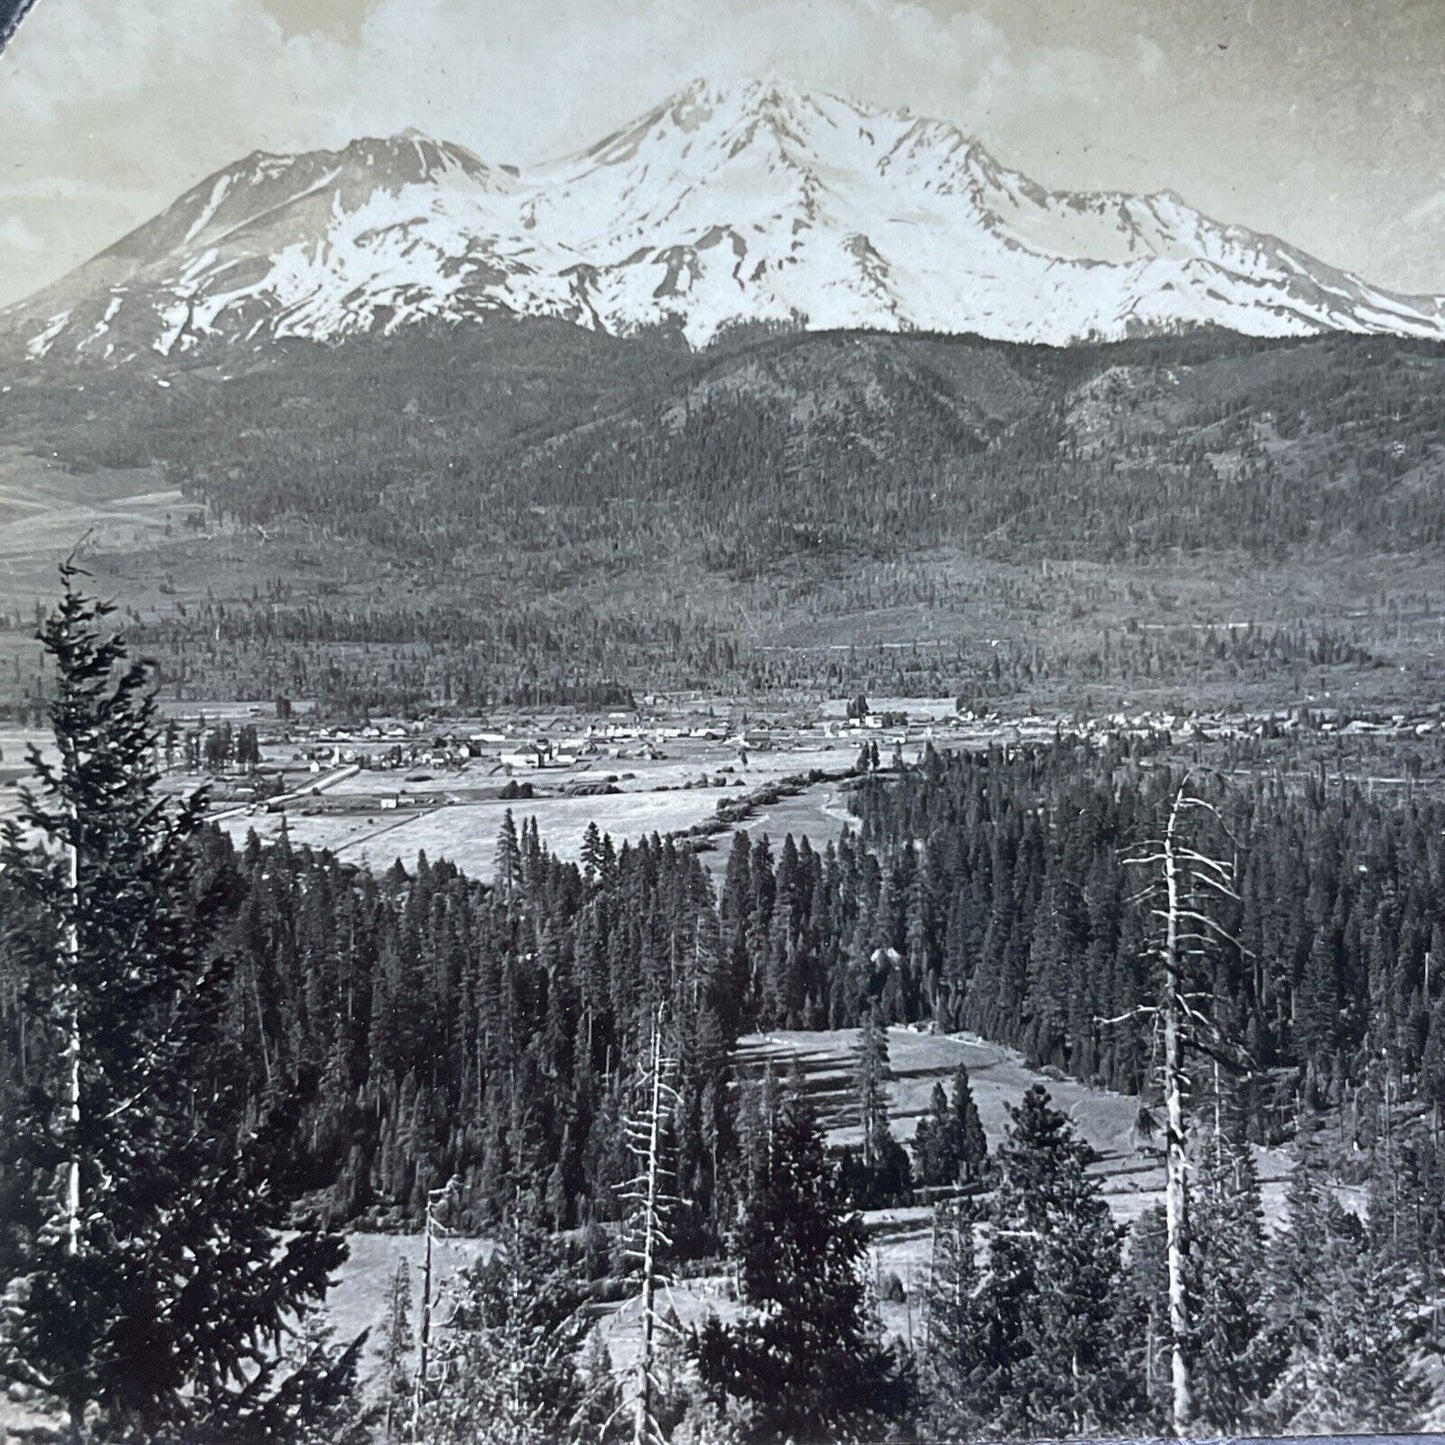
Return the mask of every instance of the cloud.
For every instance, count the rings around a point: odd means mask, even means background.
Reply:
[[[537,159],[591,140],[599,127],[622,123],[698,74],[721,79],[776,72],[807,83],[950,113],[1008,104],[1019,109],[1077,96],[1080,83],[1095,83],[1099,61],[1076,51],[1036,47],[1024,58],[998,26],[973,9],[943,13],[917,0],[613,0],[553,0],[543,9],[531,0],[374,0],[353,45],[328,28],[310,32],[282,26],[264,0],[155,0],[122,13],[104,0],[50,0],[15,46],[0,113],[0,132],[31,138],[38,151],[67,151],[82,126],[92,140],[121,131],[142,168],[147,140],[158,142],[162,156],[182,148],[250,150],[260,135],[310,147],[415,125],[473,144],[482,154]],[[93,124],[104,111],[113,115],[110,127]]]
[[[0,253],[7,249],[27,255],[38,253],[42,245],[40,237],[18,217],[12,215],[0,220]]]
[[[925,5],[897,0],[675,0],[659,3],[623,0],[602,7],[593,0],[554,0],[539,30],[535,0],[494,0],[482,7],[460,0],[380,0],[362,27],[344,128],[394,130],[411,123],[458,138],[491,158],[533,160],[570,150],[658,102],[698,74],[718,81],[768,73],[893,103],[921,103],[922,94],[951,111],[1006,53],[1009,45],[997,27],[971,11],[942,17]]]

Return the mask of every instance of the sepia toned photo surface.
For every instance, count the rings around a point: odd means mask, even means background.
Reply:
[[[1431,1437],[1445,1428],[1445,11],[1429,0],[530,0],[0,0],[0,1439],[20,1445],[877,1445],[910,1442]]]

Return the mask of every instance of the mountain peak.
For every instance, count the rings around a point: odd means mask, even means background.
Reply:
[[[589,149],[528,171],[487,164],[466,148],[410,128],[392,136],[359,138],[341,150],[278,156],[257,152],[188,191],[171,208],[0,321],[32,356],[67,354],[101,361],[298,336],[325,341],[427,321],[479,321],[496,312],[555,317],[618,334],[653,325],[679,326],[699,346],[734,322],[783,322],[823,328],[972,332],[1000,339],[1058,344],[1216,326],[1269,337],[1339,330],[1445,338],[1445,303],[1383,292],[1268,237],[1209,220],[1168,190],[1149,196],[1050,192],[1000,163],[951,122],[862,104],[773,75],[739,80],[696,79]]]
[[[493,178],[494,170],[468,149],[454,142],[438,140],[413,126],[398,133],[382,137],[362,137],[349,143],[338,156],[371,167],[379,166],[400,183],[420,183],[453,173],[457,173],[485,183]]]
[[[814,96],[826,93],[808,90],[789,79],[774,74],[761,74],[741,78],[723,79],[698,76],[669,98],[667,105],[703,104],[716,107],[732,104],[745,109],[808,103]]]
[[[776,75],[763,75],[730,81],[696,80],[672,97],[667,104],[668,110],[701,107],[733,117],[797,118],[844,114],[862,117],[909,114],[862,103],[825,89],[804,87],[789,79]]]

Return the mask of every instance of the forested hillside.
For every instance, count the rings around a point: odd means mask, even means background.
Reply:
[[[1145,1092],[1156,1061],[1155,1017],[1135,1012],[1153,996],[1149,944],[1158,937],[1145,875],[1130,863],[1161,838],[1180,774],[1144,753],[1131,758],[1063,747],[1030,754],[938,757],[896,780],[871,779],[858,795],[864,848],[880,860],[885,901],[881,935],[905,962],[883,999],[888,1012],[912,1017],[932,1006],[944,1021],[1013,1044],[1030,1058],[1127,1092]],[[1224,783],[1203,773],[1196,784],[1219,812],[1207,830],[1230,865],[1239,897],[1205,902],[1222,930],[1187,980],[1199,1007],[1236,1046],[1240,1104],[1257,1138],[1284,1135],[1302,1108],[1345,1107],[1358,1141],[1374,1139],[1386,1097],[1414,1090],[1425,1105],[1445,1099],[1445,1020],[1430,962],[1445,957],[1445,916],[1439,909],[1445,810],[1437,798],[1381,798],[1321,771],[1292,785],[1266,771]]]
[[[687,558],[732,575],[802,556],[851,561],[950,546],[992,555],[1116,561],[1168,551],[1243,548],[1268,559],[1307,545],[1429,546],[1444,535],[1437,486],[1445,437],[1439,383],[1445,356],[1437,346],[1343,337],[1270,344],[1222,334],[1056,351],[960,338],[787,334],[691,356],[654,337],[619,343],[566,328],[509,324],[500,336],[459,334],[304,352],[279,365],[224,381],[195,372],[173,401],[145,409],[120,436],[110,460],[158,456],[187,491],[246,523],[273,524],[288,514],[432,564],[464,562],[468,555],[560,556],[561,570]]]
[[[1354,672],[1409,666],[1412,678],[1370,681],[1397,691],[1427,682],[1445,585],[1432,561],[1444,533],[1440,348],[1350,336],[1268,343],[1218,334],[1055,351],[956,338],[744,331],[695,354],[663,334],[616,340],[552,322],[498,322],[328,347],[296,344],[250,372],[223,375],[211,366],[70,376],[39,369],[11,389],[0,439],[85,468],[159,466],[198,506],[169,542],[107,559],[116,576],[166,580],[136,600],[139,635],[164,660],[175,696],[301,694],[356,711],[567,700],[590,688],[847,689],[1080,699],[1090,686],[1175,685],[1197,690],[1264,678],[1279,698],[1302,702],[1310,652],[1342,653]],[[1223,627],[1258,624],[1246,653]],[[1261,639],[1279,658],[1261,669],[1249,659]]]

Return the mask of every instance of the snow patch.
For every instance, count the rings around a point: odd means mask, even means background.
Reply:
[[[44,329],[31,339],[27,346],[27,354],[34,359],[43,358],[70,320],[71,310],[65,310],[51,317]]]
[[[184,237],[184,244],[192,242],[213,219],[233,184],[233,176],[228,173],[217,177],[209,197]]]

